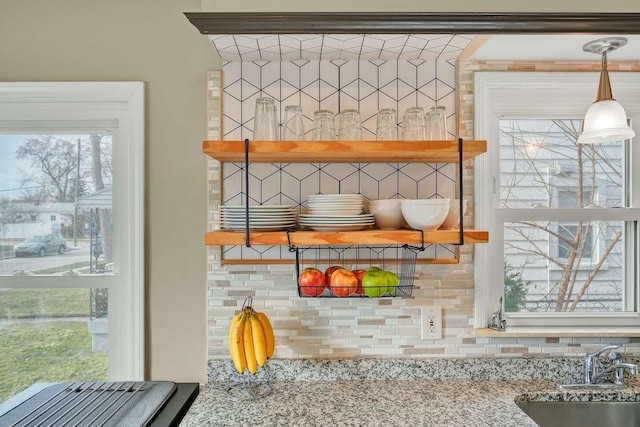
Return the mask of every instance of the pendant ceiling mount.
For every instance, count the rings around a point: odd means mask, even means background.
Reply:
[[[583,47],[583,51],[590,53],[599,54],[607,53],[615,50],[627,44],[628,39],[624,37],[609,37],[587,42]]]
[[[607,67],[607,54],[627,44],[627,39],[623,37],[609,37],[595,40],[583,45],[583,51],[602,55],[602,67],[596,100],[586,112],[583,124],[583,132],[578,138],[578,143],[584,144],[601,143],[627,140],[635,136],[635,132],[629,126],[625,110],[613,97]]]

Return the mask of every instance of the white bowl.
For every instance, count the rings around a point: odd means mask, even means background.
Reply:
[[[373,214],[377,227],[383,230],[393,230],[401,228],[404,224],[404,220],[401,209],[401,203],[402,199],[386,199],[382,200],[373,200],[369,201],[369,213]]]
[[[404,218],[412,229],[420,229],[429,231],[436,230],[444,222],[449,210],[449,199],[428,199],[431,200],[446,200],[446,202],[432,203],[414,203],[417,201],[402,201],[401,206],[401,210]]]
[[[403,199],[404,203],[405,201],[407,205],[449,205],[450,203],[450,199],[448,198],[441,198],[437,199]]]
[[[460,220],[459,214],[460,212],[460,199],[451,199],[449,210],[447,216],[439,228],[442,229],[454,229],[458,227]],[[465,215],[467,210],[468,202],[465,198],[463,208],[463,215]]]

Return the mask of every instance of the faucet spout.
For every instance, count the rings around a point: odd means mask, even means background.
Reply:
[[[600,349],[590,353],[587,353],[585,357],[591,358],[595,358],[599,356],[603,353],[607,351],[614,350],[619,348],[619,345],[608,345]]]

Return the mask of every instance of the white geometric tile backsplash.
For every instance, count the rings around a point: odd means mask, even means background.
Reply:
[[[280,34],[257,35],[245,34],[243,35],[213,35],[209,36],[224,61],[237,62],[253,62],[262,60],[280,62],[296,61],[302,59],[328,61],[334,60],[359,61],[377,60],[402,61],[417,59],[432,61],[455,60],[475,36],[472,35],[418,34]]]
[[[375,60],[361,62],[300,60],[293,62],[276,62],[262,61],[247,63],[226,62],[223,67],[224,89],[223,106],[224,116],[223,127],[225,140],[239,140],[252,137],[255,100],[260,97],[267,96],[275,100],[281,123],[285,105],[300,105],[303,111],[306,139],[310,139],[314,110],[329,109],[337,113],[345,109],[358,109],[361,114],[363,129],[363,139],[375,139],[376,115],[380,108],[396,108],[400,127],[403,112],[409,107],[420,106],[427,110],[436,105],[444,106],[448,113],[447,126],[451,140],[455,137],[455,63],[447,61],[432,62],[422,60],[402,61],[398,62]]]
[[[250,62],[226,62],[223,67],[223,140],[252,139],[255,99],[264,96],[274,98],[279,115],[278,121],[281,128],[285,106],[298,105],[302,107],[306,139],[310,141],[314,111],[326,108],[337,113],[345,109],[360,110],[364,140],[375,140],[376,114],[381,108],[395,108],[398,115],[398,126],[402,127],[402,114],[408,107],[421,106],[427,111],[435,105],[444,106],[447,112],[447,127],[450,140],[455,138],[455,61],[416,59],[395,61],[378,59],[355,61],[342,59],[320,60],[269,61],[261,59]],[[368,199],[391,198],[423,198],[456,197],[457,167],[453,164],[376,163],[284,164],[249,164],[249,195],[251,204],[293,204],[302,208],[309,194],[361,193]],[[225,163],[222,168],[222,203],[228,205],[242,205],[245,201],[245,182],[244,163]],[[224,259],[279,259],[293,257],[285,248],[248,248],[241,245],[224,248]],[[430,245],[420,258],[452,258],[455,252],[451,248],[440,245]],[[251,44],[246,38],[237,48],[241,52]],[[415,39],[405,37],[404,52]],[[352,38],[342,40],[345,47]],[[258,37],[260,44],[267,41]],[[242,60],[252,56],[242,55]]]

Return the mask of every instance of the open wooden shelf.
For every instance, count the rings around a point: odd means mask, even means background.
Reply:
[[[420,231],[401,229],[403,230],[370,230],[339,232],[296,231],[289,232],[287,237],[287,231],[250,232],[250,245],[286,245],[290,244],[298,246],[305,245],[348,245],[352,244],[373,245],[389,245],[404,244],[419,245],[423,242]],[[205,245],[244,245],[246,241],[246,235],[244,231],[226,231],[222,230],[209,232],[205,236]],[[424,231],[424,244],[454,244],[459,242],[459,230]],[[464,243],[488,243],[488,231],[464,229]]]
[[[244,163],[248,154],[248,162],[257,163],[422,163],[456,163],[467,160],[486,152],[487,145],[485,140],[445,140],[441,141],[249,141],[247,147],[244,141],[203,141],[203,153],[221,162]],[[460,230],[444,230],[419,232],[414,230],[402,229],[400,230],[373,230],[328,232],[306,231],[291,231],[250,232],[249,245],[385,245],[458,244],[460,240]],[[245,231],[234,231],[220,230],[207,233],[205,237],[205,245],[243,245],[247,244]],[[488,243],[488,231],[464,229],[464,243]]]
[[[329,163],[389,163],[402,162],[415,163],[419,162],[432,163],[459,163],[459,144],[457,140],[448,140],[444,141],[249,141],[249,162],[262,163],[310,163],[314,162]],[[245,141],[203,141],[203,152],[221,162],[245,162]],[[485,140],[463,140],[463,160],[467,160],[486,152],[487,146]]]

